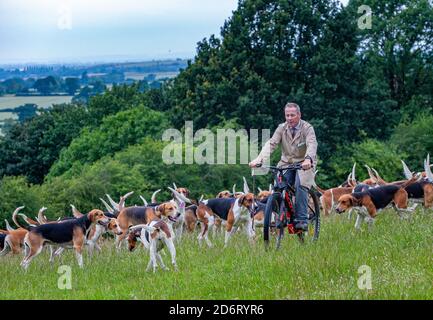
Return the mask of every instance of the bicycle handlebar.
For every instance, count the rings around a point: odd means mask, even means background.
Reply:
[[[294,170],[303,170],[301,163],[292,164],[286,167],[278,168],[280,167],[272,166],[267,166],[259,163],[254,167],[258,168],[262,168],[269,169],[277,171]]]

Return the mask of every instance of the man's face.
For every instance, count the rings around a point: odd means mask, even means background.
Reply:
[[[286,108],[285,111],[285,116],[286,120],[289,124],[290,127],[294,127],[297,126],[301,118],[301,113],[298,112],[296,108]]]

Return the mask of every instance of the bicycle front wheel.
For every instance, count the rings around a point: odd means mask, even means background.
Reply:
[[[278,220],[278,214],[280,211],[281,195],[278,191],[269,196],[268,200],[266,204],[264,215],[264,222],[263,233],[265,245],[266,250],[269,246],[271,229],[277,228],[277,237],[278,235],[277,243],[281,242],[282,234],[282,230],[279,230],[278,225],[279,227]]]

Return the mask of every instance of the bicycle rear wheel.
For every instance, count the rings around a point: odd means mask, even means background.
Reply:
[[[301,242],[305,242],[308,238],[310,242],[314,242],[319,239],[321,223],[320,216],[320,209],[319,200],[315,192],[311,189],[309,190],[308,205],[308,231],[301,233],[298,235],[301,241]]]

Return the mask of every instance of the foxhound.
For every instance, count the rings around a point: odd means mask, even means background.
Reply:
[[[220,198],[205,200],[198,205],[197,216],[201,224],[201,231],[198,237],[199,243],[201,244],[203,237],[210,248],[212,245],[207,235],[208,230],[214,223],[216,215],[226,222],[225,247],[227,246],[230,238],[236,228],[243,224],[246,226],[246,232],[251,242],[254,238],[255,234],[252,224],[252,216],[257,207],[253,193],[249,193],[237,198]]]
[[[343,195],[339,198],[336,210],[339,214],[353,207],[360,207],[363,209],[359,213],[354,227],[359,230],[362,220],[366,220],[371,228],[378,211],[383,209],[392,203],[401,217],[401,212],[411,212],[416,208],[408,208],[408,195],[405,189],[408,186],[416,182],[419,177],[413,177],[412,179],[407,181],[400,186],[394,185],[388,185],[370,189],[363,192],[359,192]]]
[[[75,250],[77,260],[80,267],[83,267],[82,249],[86,242],[86,234],[94,224],[108,224],[108,219],[101,210],[95,209],[78,219],[73,219],[58,223],[45,224],[34,227],[24,228],[29,230],[24,240],[24,245],[28,250],[26,255],[20,265],[25,269],[27,269],[32,260],[40,253],[46,244],[54,244],[60,246],[70,247],[72,245]]]
[[[147,206],[127,207],[123,209],[120,212],[117,218],[118,223],[121,230],[122,234],[116,237],[116,246],[119,250],[122,242],[127,237],[130,227],[135,225],[144,224],[148,224],[149,222],[163,218],[164,219],[169,219],[174,221],[178,211],[177,203],[173,202],[166,202],[154,207],[152,206]]]
[[[129,250],[133,251],[136,245],[137,239],[137,235],[149,251],[150,255],[150,259],[146,271],[148,271],[152,268],[155,273],[159,262],[162,269],[167,271],[169,270],[165,265],[159,252],[166,246],[170,252],[172,264],[176,272],[177,270],[176,255],[176,251],[173,240],[173,236],[167,223],[162,220],[154,220],[147,224],[137,225],[130,228],[130,233],[128,238]]]

